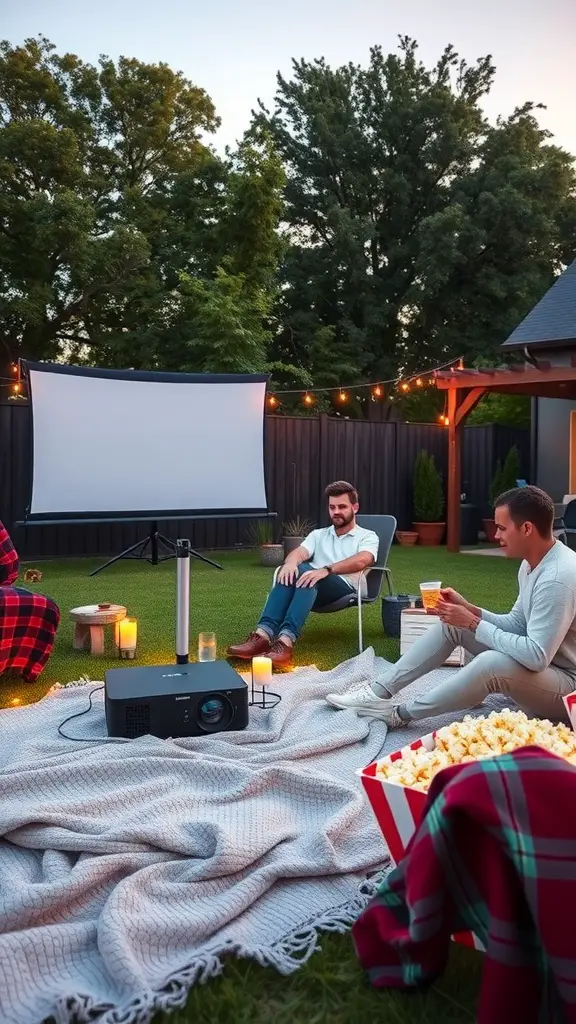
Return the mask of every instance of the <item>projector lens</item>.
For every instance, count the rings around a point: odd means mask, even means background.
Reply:
[[[222,731],[229,728],[234,718],[234,708],[227,696],[217,692],[206,694],[200,698],[194,713],[196,722],[201,731],[206,733]]]
[[[219,699],[207,699],[201,705],[199,711],[199,718],[205,725],[213,726],[219,723],[224,716],[225,710],[223,702]]]

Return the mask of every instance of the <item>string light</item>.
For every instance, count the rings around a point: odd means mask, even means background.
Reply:
[[[19,369],[17,364],[15,363],[13,363],[11,367],[12,373],[17,374]]]
[[[14,705],[18,705],[21,703],[21,699],[19,698],[14,698],[11,700],[11,704]]]
[[[411,385],[420,388],[435,385],[435,380],[433,376],[425,377],[421,374],[414,374],[403,380],[399,377],[373,382],[353,384],[341,387],[335,396],[340,403],[346,403],[349,399],[349,390],[357,391],[370,387],[372,398],[379,399],[385,395],[383,385],[393,385],[406,395],[411,389]],[[329,387],[312,387],[304,392],[300,389],[282,389],[268,396],[267,403],[272,410],[280,404],[278,396],[289,395],[300,395],[303,404],[310,406],[314,404],[316,394],[326,394],[334,391]],[[455,370],[454,360],[450,360],[426,372],[434,374],[439,371],[445,369]],[[459,358],[459,368],[463,370],[463,359]]]

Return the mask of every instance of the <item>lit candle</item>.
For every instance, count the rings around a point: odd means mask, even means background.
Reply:
[[[134,618],[126,617],[117,624],[118,636],[117,642],[119,649],[120,657],[134,658],[137,644],[137,620]]]
[[[261,687],[269,686],[272,682],[272,662],[270,658],[266,657],[254,657],[252,660],[252,679],[253,685],[258,685]]]

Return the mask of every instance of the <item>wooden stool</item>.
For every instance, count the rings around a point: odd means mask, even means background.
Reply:
[[[95,605],[86,606],[75,608],[70,611],[70,617],[75,623],[75,629],[73,643],[73,648],[77,650],[89,648],[92,655],[102,656],[104,652],[104,628],[108,625],[113,625],[126,617],[127,611],[125,607],[118,605],[112,604],[105,609]]]

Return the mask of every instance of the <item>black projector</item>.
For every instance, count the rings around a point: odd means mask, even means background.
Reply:
[[[132,739],[149,733],[163,739],[202,735],[244,729],[248,724],[248,686],[226,661],[189,663],[190,573],[190,554],[221,569],[217,564],[193,551],[188,540],[178,540],[176,544],[177,598],[176,663],[171,665],[121,668],[105,671],[105,711],[108,736]]]
[[[248,686],[226,661],[178,665],[120,668],[107,671],[105,677],[105,710],[108,735],[114,737],[134,738],[148,734],[161,738],[196,736],[224,731],[245,729],[248,723]]]

